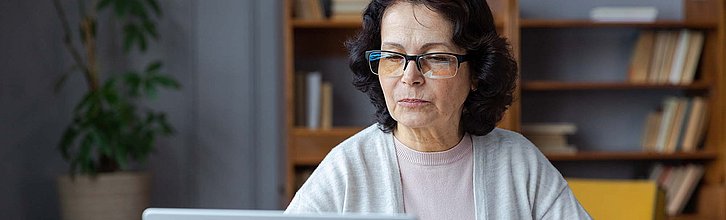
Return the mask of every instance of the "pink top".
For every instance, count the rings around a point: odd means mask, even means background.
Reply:
[[[405,212],[416,215],[419,220],[464,219],[475,219],[473,183],[473,147],[470,135],[466,134],[458,144],[449,150],[438,152],[419,152],[406,146],[394,137],[396,152],[401,173],[403,196]]]

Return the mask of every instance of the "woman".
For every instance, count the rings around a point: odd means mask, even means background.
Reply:
[[[516,74],[516,65],[505,41],[496,32],[492,15],[485,1],[473,0],[373,0],[365,11],[362,31],[346,44],[350,52],[351,68],[355,74],[354,85],[369,96],[377,111],[377,124],[367,128],[343,142],[331,151],[297,193],[286,212],[346,212],[411,213],[424,220],[429,219],[590,219],[588,215],[575,198],[561,175],[533,145],[519,134],[494,128],[511,102]]]

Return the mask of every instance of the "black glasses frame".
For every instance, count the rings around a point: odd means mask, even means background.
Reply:
[[[402,53],[392,51],[382,50],[369,50],[364,53],[369,64],[369,67],[372,73],[378,75],[372,68],[370,55],[373,53],[380,53],[382,52],[391,53],[403,56],[405,59],[403,70],[405,71],[410,61],[414,61],[418,70],[422,71],[420,60],[421,57],[431,55],[437,55],[442,54],[455,56],[457,59],[457,73],[454,73],[454,77],[458,73],[458,69],[461,63],[468,61],[468,55],[464,55],[445,52],[437,52],[427,53],[415,55],[409,55]]]

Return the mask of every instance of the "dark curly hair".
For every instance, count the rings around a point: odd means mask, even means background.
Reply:
[[[464,103],[461,121],[464,131],[473,135],[485,135],[492,131],[512,102],[517,74],[517,65],[511,53],[510,47],[506,40],[498,35],[491,11],[485,0],[373,0],[367,7],[363,14],[363,27],[355,36],[344,43],[349,52],[350,67],[354,74],[353,85],[359,90],[368,95],[372,103],[376,108],[376,119],[381,130],[388,133],[396,127],[396,122],[388,111],[382,89],[377,76],[370,72],[365,54],[367,50],[381,49],[381,21],[386,8],[398,2],[406,1],[415,4],[423,4],[428,8],[440,14],[450,21],[453,26],[453,34],[452,39],[455,45],[466,49],[472,81],[476,83],[476,89],[470,91]]]

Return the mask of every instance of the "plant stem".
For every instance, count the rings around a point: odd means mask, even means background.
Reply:
[[[54,5],[57,11],[58,16],[61,21],[64,32],[64,44],[67,50],[68,50],[77,66],[82,69],[85,74],[88,75],[89,70],[84,63],[78,50],[74,47],[73,42],[71,36],[71,31],[70,27],[65,11],[62,7],[60,0],[54,0]]]
[[[84,18],[81,25],[81,28],[86,40],[85,40],[84,44],[86,51],[87,55],[88,65],[86,74],[86,78],[89,86],[92,91],[96,91],[99,88],[98,70],[96,63],[96,44],[94,31],[95,15],[89,15]]]

